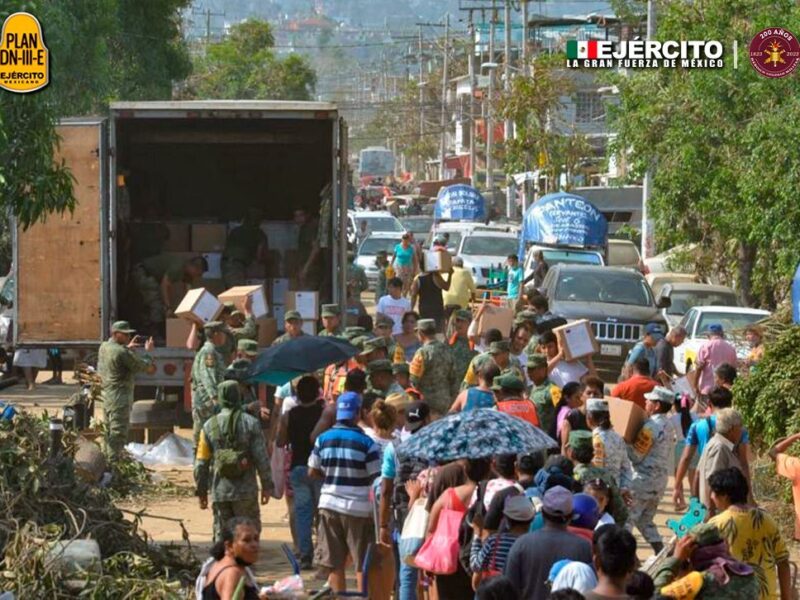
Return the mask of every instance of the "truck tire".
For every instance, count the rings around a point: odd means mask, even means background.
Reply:
[[[130,416],[130,425],[136,428],[148,428],[162,426],[172,426],[176,424],[176,404],[173,402],[158,402],[154,400],[139,400],[133,403]]]

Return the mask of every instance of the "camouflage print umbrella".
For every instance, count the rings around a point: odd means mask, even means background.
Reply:
[[[397,448],[397,454],[415,457],[430,461],[442,462],[463,458],[483,458],[501,454],[514,454],[535,452],[557,447],[556,442],[541,430],[518,418],[492,409],[477,409],[449,415],[426,426],[413,435]]]

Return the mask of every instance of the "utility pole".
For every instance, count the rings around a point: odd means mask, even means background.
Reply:
[[[447,96],[449,81],[448,82],[449,40],[449,32],[450,16],[448,12],[445,16],[445,31],[443,55],[443,74],[440,125],[441,129],[440,136],[440,166],[439,173],[441,181],[445,179],[446,130],[447,120]]]
[[[486,186],[487,192],[493,196],[494,182],[492,157],[494,137],[492,114],[492,106],[494,98],[494,73],[495,69],[494,56],[495,34],[495,22],[497,14],[495,7],[495,0],[491,3],[493,5],[490,19],[489,40],[489,62],[491,66],[489,69],[489,78],[487,98],[488,104],[486,110],[485,122],[486,130]]]
[[[203,10],[193,10],[191,14],[199,14],[205,16],[205,28],[204,43],[206,50],[210,44],[211,38],[211,21],[212,17],[224,17],[226,13],[224,12],[212,12],[210,8]]]
[[[420,25],[418,29],[418,53],[417,57],[418,67],[419,111],[420,129],[420,142],[424,134],[424,101],[423,78],[423,49],[422,26]]]
[[[507,96],[511,90],[511,11],[510,0],[504,0],[504,91]],[[506,190],[506,216],[510,219],[514,217],[515,210],[514,209],[515,191],[513,183],[507,181]],[[513,123],[511,119],[506,118],[504,125],[504,143],[506,146],[512,137]]]
[[[470,37],[468,64],[470,83],[469,117],[470,145],[470,172],[471,186],[477,187],[476,142],[476,127],[475,94],[477,86],[477,81],[475,65],[475,52],[476,48],[475,39],[475,29],[473,21],[473,14],[471,10],[469,13],[468,28]]]
[[[650,247],[649,240],[654,234],[651,230],[648,207],[651,191],[653,173],[652,172],[652,166],[649,166],[644,175],[642,190],[642,216],[641,239],[641,255],[643,259],[650,258],[652,248]],[[655,0],[648,0],[647,5],[647,40],[653,39],[656,32],[656,11]]]
[[[523,76],[527,76],[527,48],[528,26],[528,7],[527,0],[521,0],[522,22],[522,39],[520,61],[522,68]]]

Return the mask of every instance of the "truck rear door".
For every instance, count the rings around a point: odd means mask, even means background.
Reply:
[[[76,346],[97,345],[108,333],[108,247],[108,185],[106,119],[77,119],[63,121],[57,129],[61,142],[55,153],[55,160],[64,160],[74,178],[73,186],[76,205],[73,214],[50,214],[44,222],[37,222],[26,230],[17,227],[14,243],[14,269],[16,284],[14,331],[16,344],[20,346]]]

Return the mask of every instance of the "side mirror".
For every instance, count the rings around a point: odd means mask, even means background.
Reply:
[[[667,296],[660,296],[657,301],[657,308],[662,309],[667,309],[671,307],[671,298]]]

